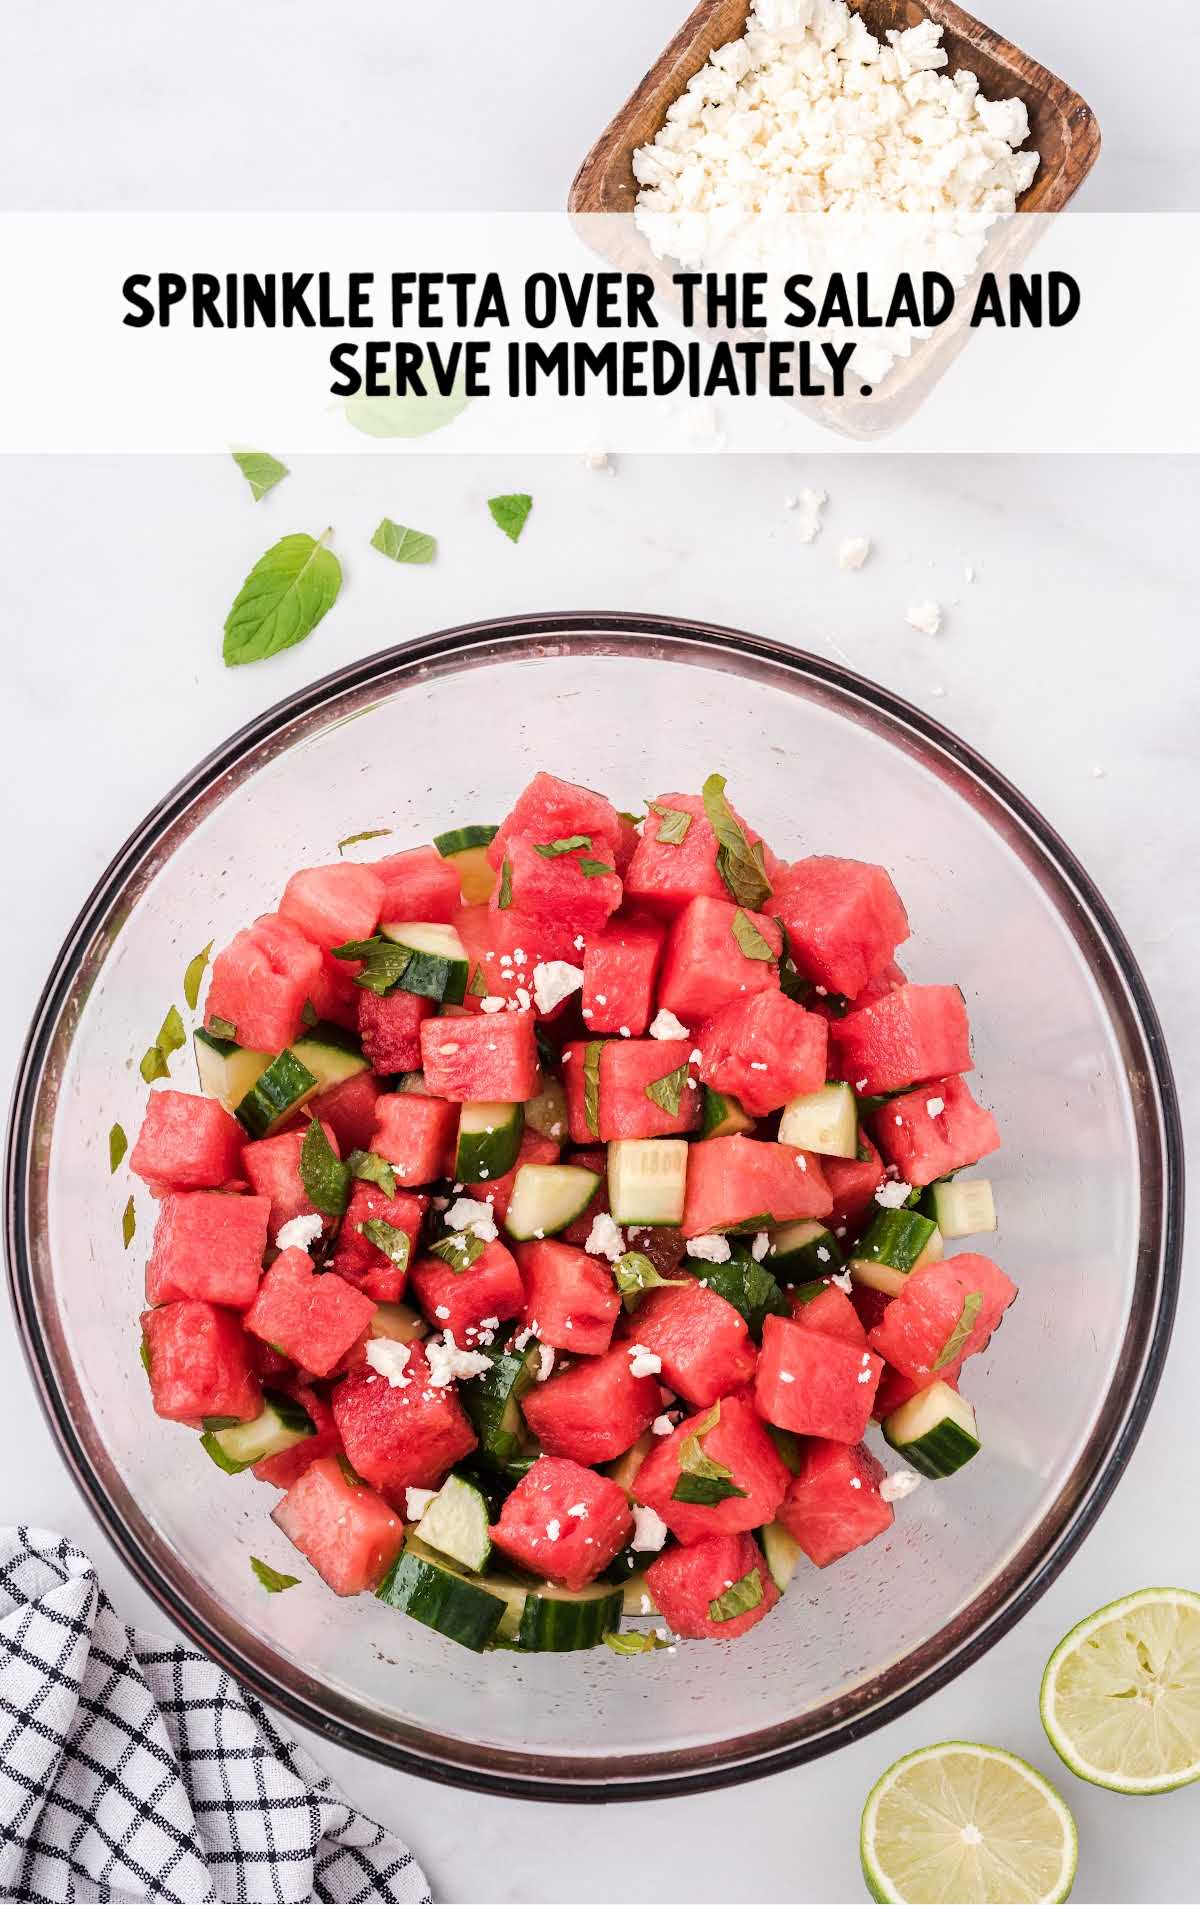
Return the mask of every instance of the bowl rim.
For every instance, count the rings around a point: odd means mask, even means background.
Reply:
[[[32,1016],[12,1094],[5,1155],[4,1220],[8,1283],[26,1360],[46,1419],[71,1475],[101,1528],[135,1578],[187,1637],[266,1704],[312,1731],[401,1771],[497,1795],[574,1803],[675,1796],[729,1786],[782,1771],[863,1737],[912,1709],[980,1658],[1030,1609],[1078,1548],[1108,1500],[1140,1436],[1164,1368],[1179,1290],[1184,1212],[1184,1157],[1178,1100],[1163,1031],[1146,984],[1128,942],[1090,875],[1038,810],[980,754],[923,711],[867,678],[805,650],[724,626],[668,616],[597,610],[513,615],[463,624],[380,650],[322,677],[265,709],[213,750],[146,815],[102,873],[69,930]],[[1135,1113],[1140,1150],[1151,1144],[1159,1200],[1150,1236],[1141,1236],[1136,1276],[1143,1298],[1131,1311],[1118,1368],[1075,1468],[1003,1571],[985,1589],[989,1601],[969,1631],[943,1650],[944,1627],[884,1671],[910,1670],[890,1691],[869,1699],[870,1682],[818,1710],[827,1716],[817,1731],[800,1716],[726,1743],[647,1753],[611,1763],[625,1772],[605,1773],[603,1760],[474,1751],[420,1728],[430,1751],[381,1739],[262,1672],[185,1602],[161,1575],[109,1498],[78,1436],[39,1327],[29,1245],[28,1210],[34,1118],[52,1038],[70,995],[78,959],[142,858],[169,826],[249,752],[332,700],[478,648],[482,660],[596,653],[596,644],[613,638],[653,659],[692,649],[738,654],[857,701],[947,758],[1007,809],[1080,910],[1126,1001],[1120,1029],[1140,1048],[1145,1074]]]

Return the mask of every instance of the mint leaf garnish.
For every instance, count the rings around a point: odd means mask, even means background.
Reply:
[[[746,1492],[733,1482],[730,1470],[706,1455],[702,1446],[702,1438],[718,1425],[720,1418],[720,1405],[719,1401],[680,1446],[679,1458],[680,1474],[672,1492],[674,1499],[699,1505],[711,1506],[731,1497],[745,1498]]]
[[[437,549],[436,539],[431,535],[396,523],[385,516],[380,522],[371,538],[371,545],[396,562],[412,564],[428,564],[433,560]]]
[[[210,1015],[207,1021],[206,1029],[212,1037],[231,1042],[235,1042],[237,1037],[237,1028],[232,1022],[214,1015]]]
[[[250,486],[253,498],[256,502],[277,485],[289,472],[287,466],[268,453],[249,451],[240,452],[234,451],[231,456]]]
[[[689,1072],[689,1066],[686,1060],[678,1068],[644,1087],[644,1096],[670,1116],[678,1115]]]
[[[481,967],[477,965],[471,977],[467,992],[470,996],[482,998],[488,996],[488,986]]]
[[[316,1211],[329,1216],[340,1216],[345,1210],[348,1200],[351,1174],[349,1166],[338,1157],[319,1121],[313,1117],[310,1121],[302,1146],[300,1161],[300,1175],[308,1199]]]
[[[723,1623],[751,1610],[761,1603],[763,1596],[763,1586],[760,1572],[756,1567],[720,1595],[710,1601],[708,1611],[709,1619],[715,1623]]]
[[[340,857],[344,855],[344,851],[347,847],[390,835],[393,829],[388,828],[377,828],[359,832],[342,838],[337,843],[337,848]]]
[[[533,499],[529,494],[516,493],[491,498],[488,502],[488,509],[495,523],[514,544],[519,540],[533,505]]]
[[[606,1633],[602,1638],[604,1643],[616,1654],[622,1656],[634,1656],[670,1647],[671,1643],[663,1639],[654,1631],[626,1630]]]
[[[502,861],[497,899],[497,907],[502,910],[510,907],[512,895],[511,874],[511,865],[506,856]]]
[[[571,836],[557,839],[548,843],[535,845],[535,851],[543,857],[552,858],[583,848],[590,849],[592,841],[590,836],[577,834]]]
[[[238,666],[268,658],[306,639],[336,601],[343,577],[337,557],[324,545],[328,530],[319,540],[305,534],[287,535],[267,550],[249,573],[230,610],[224,628],[223,657],[227,666]]]
[[[594,1041],[585,1046],[583,1076],[584,1084],[584,1109],[585,1121],[590,1133],[597,1138],[599,1133],[600,1067],[605,1041]]]
[[[186,1044],[186,1035],[181,1016],[176,1007],[171,1006],[165,1016],[155,1041],[143,1055],[139,1067],[142,1078],[147,1084],[170,1076],[169,1058]]]
[[[714,773],[703,782],[702,795],[706,816],[716,835],[718,843],[716,858],[717,869],[730,895],[740,906],[760,911],[773,890],[766,875],[762,842],[757,842],[752,848],[740,823],[733,814],[725,798],[726,778]]]
[[[470,1232],[451,1232],[430,1246],[430,1252],[446,1263],[456,1274],[460,1274],[473,1265],[486,1247],[484,1241]]]
[[[615,871],[612,865],[587,857],[581,857],[577,863],[581,872],[588,878],[611,874]]]
[[[250,1559],[250,1566],[256,1578],[268,1593],[275,1594],[299,1584],[299,1577],[280,1572],[253,1555]]]
[[[136,1231],[136,1214],[134,1200],[130,1195],[122,1215],[122,1228],[123,1246],[127,1251],[133,1239]]]
[[[197,1008],[200,987],[210,959],[213,942],[211,941],[190,960],[185,970],[183,982],[183,990],[187,1007],[193,1011]]]
[[[122,1126],[118,1123],[114,1123],[109,1132],[109,1150],[110,1174],[115,1173],[119,1167],[128,1149],[128,1139]]]
[[[360,1225],[359,1229],[369,1242],[382,1252],[397,1269],[404,1270],[408,1265],[411,1247],[411,1241],[406,1231],[382,1219],[369,1219]]]
[[[657,1267],[646,1254],[630,1250],[617,1259],[613,1266],[613,1273],[626,1310],[633,1309],[644,1292],[652,1288],[679,1287],[688,1279],[668,1279],[662,1276]]]
[[[353,1148],[345,1161],[351,1175],[357,1179],[373,1183],[389,1197],[397,1196],[397,1187],[393,1164],[377,1154]]]
[[[652,801],[649,806],[659,817],[659,823],[654,837],[658,843],[673,846],[682,844],[692,823],[694,816],[682,809],[674,809]]]
[[[982,1292],[972,1291],[965,1296],[959,1319],[932,1366],[932,1370],[936,1372],[956,1359],[970,1336],[982,1305]]]
[[[731,926],[732,934],[743,955],[749,959],[761,961],[773,961],[776,956],[772,947],[748,913],[740,909],[735,913]]]
[[[355,984],[382,997],[398,985],[413,957],[412,950],[382,936],[377,936],[367,940],[347,942],[333,949],[333,957],[346,961],[361,961],[364,969],[356,976]]]

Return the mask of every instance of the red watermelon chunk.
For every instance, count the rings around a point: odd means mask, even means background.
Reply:
[[[452,1174],[457,1137],[459,1113],[457,1105],[416,1092],[397,1092],[383,1095],[378,1102],[378,1117],[370,1148],[392,1164],[397,1183],[406,1187],[418,1186]]]
[[[525,1164],[541,1164],[558,1162],[561,1147],[554,1139],[543,1136],[527,1127],[523,1132],[516,1162],[510,1171],[497,1178],[489,1180],[487,1184],[487,1201],[491,1204],[495,1220],[502,1223],[507,1214],[513,1193],[518,1170]]]
[[[843,1159],[832,1157],[823,1157],[820,1164],[834,1203],[829,1222],[836,1235],[856,1234],[873,1212],[875,1193],[885,1176],[883,1162],[874,1144],[860,1126],[859,1149],[867,1153],[865,1158]]]
[[[674,911],[695,898],[705,896],[726,901],[729,893],[716,866],[717,839],[706,816],[702,796],[666,793],[653,800],[641,828],[641,838],[625,875],[626,894],[662,911]],[[659,808],[688,813],[692,820],[679,844],[660,843],[659,834],[666,821]],[[752,828],[740,822],[751,846],[761,838]],[[776,862],[769,851],[765,855],[769,877]]]
[[[835,1337],[860,1351],[867,1346],[867,1334],[848,1293],[829,1282],[817,1295],[804,1300],[797,1290],[790,1292],[793,1321],[799,1326],[822,1335]]]
[[[597,1137],[604,1142],[622,1138],[635,1139],[681,1135],[697,1127],[701,1113],[700,1093],[685,1081],[678,1088],[678,1111],[673,1111],[647,1095],[647,1087],[661,1084],[670,1099],[676,1088],[665,1083],[682,1068],[687,1068],[691,1046],[689,1040],[617,1040],[576,1042],[564,1053],[563,1076],[567,1094],[569,1130],[573,1141],[586,1144]],[[586,1082],[589,1045],[599,1045],[597,1108],[598,1130],[593,1131],[588,1124]]]
[[[611,920],[605,930],[589,942],[583,957],[582,1017],[591,1034],[618,1033],[622,1026],[635,1038],[645,1034],[654,1013],[655,984],[665,939],[665,930],[659,923],[617,919]]]
[[[251,1367],[258,1379],[266,1386],[284,1386],[297,1374],[289,1358],[271,1346],[252,1336],[247,1336],[246,1340]]]
[[[619,1343],[603,1354],[587,1358],[554,1373],[546,1382],[538,1384],[524,1396],[521,1407],[530,1430],[547,1454],[566,1457],[581,1463],[594,1464],[617,1459],[633,1446],[662,1409],[659,1384],[653,1376],[633,1376],[628,1343]]]
[[[357,1024],[363,1051],[376,1074],[385,1075],[418,1070],[421,1066],[421,1026],[434,1013],[435,1005],[432,999],[400,990],[380,996],[360,987],[357,1002]]]
[[[919,1081],[963,1072],[972,1068],[969,1026],[964,1001],[958,987],[906,984],[830,1025],[830,1033],[839,1076],[852,1084],[858,1094],[871,1094],[899,1090]]]
[[[620,1307],[620,1297],[609,1264],[573,1246],[551,1240],[518,1245],[517,1255],[525,1288],[524,1320],[535,1328],[539,1341],[580,1356],[599,1356],[608,1350]]]
[[[1017,1293],[1016,1286],[989,1258],[973,1253],[966,1253],[914,1270],[869,1335],[870,1346],[894,1368],[923,1386],[935,1375],[947,1381],[957,1377],[966,1358],[983,1350]],[[970,1328],[947,1357],[957,1333],[970,1320]]]
[[[206,1006],[206,1024],[211,1031],[214,1019],[234,1027],[238,1042],[245,1048],[275,1053],[292,1043],[302,1030],[304,1009],[322,983],[322,951],[288,918],[267,914],[242,931],[214,959]]]
[[[655,1510],[672,1534],[687,1545],[714,1535],[734,1534],[772,1522],[787,1487],[790,1475],[747,1395],[742,1394],[726,1395],[711,1411],[685,1418],[668,1438],[657,1439],[639,1469],[632,1488],[637,1501]],[[709,1506],[677,1500],[673,1494],[681,1475],[681,1458],[686,1444],[696,1439],[704,1456],[728,1470],[731,1483],[743,1491]]]
[[[615,851],[615,859],[616,871],[623,880],[641,839],[638,825],[626,816],[618,814],[620,829]]]
[[[583,938],[576,928],[562,921],[536,920],[514,907],[494,910],[485,904],[459,908],[453,920],[469,958],[469,978],[465,1006],[469,1011],[482,1012],[482,996],[512,1000],[527,1010],[517,992],[532,1002],[534,967],[559,960],[578,965],[582,946],[575,943]],[[470,990],[480,975],[488,991],[484,996]]]
[[[403,1542],[403,1520],[372,1488],[350,1482],[336,1458],[327,1456],[309,1465],[273,1510],[272,1519],[337,1595],[347,1596],[372,1590],[395,1561]]]
[[[836,1337],[820,1334],[787,1317],[767,1316],[755,1379],[756,1404],[761,1415],[769,1422],[795,1433],[846,1443],[858,1442],[866,1430],[883,1365],[880,1356]]]
[[[221,1416],[240,1421],[253,1420],[261,1411],[261,1389],[252,1369],[240,1315],[202,1300],[186,1299],[143,1312],[141,1323],[154,1409],[160,1417],[197,1426],[207,1417]]]
[[[421,1343],[411,1343],[402,1383],[398,1385],[369,1368],[354,1371],[336,1384],[332,1397],[333,1413],[348,1459],[357,1474],[395,1499],[407,1486],[438,1488],[453,1466],[478,1445],[453,1385],[435,1386],[430,1379],[428,1362]]]
[[[291,921],[313,943],[329,951],[346,942],[371,938],[379,922],[385,891],[384,884],[372,867],[342,860],[334,864],[300,870],[287,882],[279,909],[280,916]]]
[[[534,1016],[528,1012],[507,1012],[470,1018],[428,1020],[421,1028],[421,1048],[426,1089],[435,1096],[458,1103],[515,1103],[530,1100],[538,1091],[538,1066]]]
[[[646,1576],[647,1589],[655,1606],[678,1636],[693,1639],[733,1640],[760,1622],[780,1597],[757,1543],[749,1533],[712,1535],[689,1546],[668,1548],[651,1563]],[[710,1609],[729,1589],[752,1575],[757,1579],[759,1598],[749,1609],[724,1620],[714,1620]]]
[[[314,1434],[274,1455],[266,1457],[253,1465],[255,1478],[285,1491],[316,1461],[341,1453],[341,1442],[328,1400],[313,1386],[299,1379],[289,1379],[281,1385],[286,1393],[306,1411],[314,1425]]]
[[[736,998],[703,1023],[695,1040],[701,1054],[700,1077],[715,1090],[737,1097],[748,1115],[759,1118],[783,1106],[793,1097],[820,1089],[826,1081],[828,1032],[823,1020],[774,989]]]
[[[146,1272],[146,1300],[153,1305],[193,1298],[244,1310],[254,1301],[262,1271],[262,1260],[268,1243],[269,1198],[205,1191],[165,1195],[160,1206]]]
[[[329,1021],[351,1032],[357,1028],[357,1009],[360,990],[355,984],[355,978],[362,969],[362,961],[339,961],[329,952],[321,951],[322,965],[310,991],[309,1002],[318,1021]]]
[[[240,1178],[245,1134],[239,1122],[215,1099],[168,1089],[151,1091],[142,1127],[130,1157],[130,1169],[154,1191],[212,1189]]]
[[[571,927],[577,933],[589,934],[599,932],[622,901],[622,884],[615,871],[612,848],[605,844],[598,854],[595,844],[569,852],[543,855],[532,840],[515,834],[507,840],[504,864],[508,867],[507,886],[510,904],[536,921],[547,920]],[[500,910],[504,873],[490,903],[494,910]]]
[[[543,1455],[519,1482],[504,1503],[500,1519],[491,1531],[494,1545],[523,1568],[574,1591],[583,1588],[612,1561],[632,1536],[634,1523],[624,1491],[613,1480],[568,1459]]]
[[[369,1150],[376,1121],[380,1087],[370,1072],[361,1071],[335,1084],[312,1099],[306,1108],[308,1114],[332,1128],[341,1156],[347,1156],[355,1149]]]
[[[1000,1134],[993,1116],[976,1102],[964,1080],[952,1075],[890,1100],[877,1113],[872,1124],[883,1156],[911,1186],[924,1186],[978,1160],[1000,1147]]]
[[[370,1323],[376,1305],[340,1277],[332,1274],[317,1275],[308,1253],[293,1247],[282,1252],[262,1279],[257,1296],[245,1316],[245,1328],[281,1350],[307,1372],[316,1376],[327,1376]]]
[[[791,1146],[737,1135],[708,1139],[690,1148],[682,1231],[688,1238],[756,1223],[758,1227],[776,1226],[796,1218],[827,1217],[832,1201],[823,1172],[824,1160]]]
[[[473,1347],[481,1333],[491,1334],[497,1324],[521,1314],[526,1296],[517,1262],[502,1242],[489,1241],[474,1262],[460,1272],[433,1255],[416,1261],[411,1272],[411,1291],[434,1328],[451,1332],[460,1346]],[[481,1329],[490,1319],[490,1330]]]
[[[384,857],[373,863],[370,870],[384,885],[379,919],[388,922],[409,922],[450,923],[462,901],[458,870],[432,847],[426,846]]]
[[[858,1282],[852,1285],[851,1303],[867,1337],[882,1318],[891,1300],[889,1295]],[[881,1388],[885,1378],[881,1376]],[[885,1370],[884,1376],[890,1373]]]
[[[703,1407],[754,1379],[755,1349],[743,1317],[730,1303],[699,1281],[691,1280],[677,1287],[653,1289],[642,1298],[624,1326],[629,1343],[636,1343],[660,1359],[663,1381],[694,1406]]]
[[[621,824],[615,808],[603,795],[540,771],[523,791],[509,815],[503,820],[486,852],[492,866],[499,869],[511,837],[520,835],[535,843],[547,844],[579,834],[591,839],[594,858],[613,861],[621,832]]]
[[[813,856],[792,864],[775,884],[774,906],[788,933],[790,953],[801,972],[830,991],[853,998],[890,963],[897,946],[909,937],[910,928],[903,904],[887,872],[880,866],[828,856]]]
[[[783,940],[777,923],[767,915],[744,910],[725,898],[703,897],[691,900],[673,922],[665,947],[658,987],[658,1002],[691,1028],[698,1025],[741,996],[779,988],[778,963]],[[735,933],[735,922],[746,943],[761,943],[769,949],[770,957],[748,956]]]
[[[333,1270],[376,1303],[395,1303],[404,1295],[408,1269],[399,1267],[362,1231],[363,1224],[373,1221],[385,1223],[409,1237],[410,1261],[416,1254],[421,1227],[428,1205],[428,1197],[399,1192],[394,1198],[372,1183],[356,1179],[342,1223],[332,1261]]]
[[[270,1230],[272,1239],[282,1226],[297,1216],[317,1214],[304,1186],[300,1168],[301,1155],[307,1128],[306,1124],[269,1138],[246,1143],[242,1155],[244,1172],[255,1192],[271,1200]],[[326,1136],[335,1152],[338,1148],[333,1128],[323,1124]]]
[[[922,1380],[915,1380],[885,1365],[880,1381],[873,1407],[873,1417],[880,1422],[935,1381],[947,1381],[945,1371],[940,1371]],[[957,1378],[951,1377],[947,1386],[958,1389]]]
[[[776,1517],[814,1565],[822,1569],[887,1531],[894,1522],[892,1505],[882,1499],[878,1489],[885,1470],[864,1446],[811,1439],[803,1445],[801,1470],[791,1482]]]

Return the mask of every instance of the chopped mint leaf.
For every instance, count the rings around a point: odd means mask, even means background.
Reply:
[[[370,540],[372,546],[396,562],[412,564],[429,564],[438,550],[436,540],[432,535],[395,523],[391,518],[383,517]]]
[[[584,1082],[584,1107],[585,1121],[592,1136],[599,1137],[600,1067],[605,1041],[592,1041],[585,1047],[583,1072]]]
[[[345,1161],[350,1172],[355,1178],[375,1184],[389,1197],[395,1197],[398,1192],[393,1164],[377,1154],[353,1148]]]
[[[159,1049],[167,1060],[186,1044],[187,1036],[178,1008],[171,1006],[168,1011],[161,1025],[156,1042]]]
[[[223,656],[226,666],[238,666],[269,658],[307,638],[336,601],[343,577],[337,557],[324,545],[329,529],[319,540],[303,533],[284,536],[257,561],[235,599],[224,627]]]
[[[543,857],[552,858],[583,848],[591,849],[592,843],[591,836],[577,834],[568,837],[560,838],[548,843],[535,845],[535,851]]]
[[[486,1247],[484,1241],[470,1232],[451,1232],[430,1246],[430,1252],[448,1265],[456,1274],[460,1274],[473,1265]]]
[[[670,1647],[671,1643],[663,1638],[655,1631],[625,1630],[607,1633],[602,1637],[604,1644],[619,1656],[634,1656]]]
[[[717,869],[731,897],[741,906],[760,911],[773,890],[765,870],[762,841],[751,847],[741,823],[735,817],[725,798],[726,779],[715,772],[704,781],[702,793],[706,816],[718,840],[716,859]]]
[[[740,909],[735,913],[731,926],[732,935],[744,956],[750,959],[767,962],[775,960],[776,955],[772,947],[748,913]]]
[[[829,1286],[829,1279],[819,1278],[800,1285],[789,1286],[788,1297],[793,1305],[797,1304],[805,1306],[823,1294]]]
[[[133,1239],[136,1231],[136,1214],[134,1200],[130,1195],[122,1215],[122,1228],[123,1246],[127,1251]]]
[[[259,500],[279,483],[289,472],[287,466],[268,453],[249,451],[233,451],[233,459],[249,484],[254,502]]]
[[[128,1149],[128,1139],[123,1127],[118,1123],[113,1123],[109,1135],[109,1150],[110,1174],[115,1173],[125,1156]]]
[[[659,817],[659,823],[655,836],[656,841],[660,844],[676,846],[682,844],[695,817],[683,809],[674,809],[652,801],[649,806]]]
[[[411,1244],[408,1232],[382,1219],[369,1219],[360,1225],[359,1229],[369,1242],[382,1252],[397,1269],[406,1270],[409,1261]]]
[[[232,1022],[211,1014],[208,1019],[206,1029],[212,1037],[228,1041],[235,1042],[237,1038],[237,1028]]]
[[[720,1402],[717,1402],[692,1433],[684,1439],[679,1452],[679,1477],[672,1492],[674,1499],[699,1505],[712,1506],[731,1497],[745,1498],[747,1493],[733,1482],[730,1470],[704,1453],[702,1440],[720,1421]]]
[[[959,1355],[970,1336],[982,1305],[982,1292],[972,1291],[965,1296],[959,1319],[932,1366],[932,1370],[936,1372],[955,1360]]]
[[[689,1066],[686,1060],[678,1068],[644,1087],[644,1096],[670,1116],[678,1116],[683,1093],[686,1088]]]
[[[363,1479],[352,1466],[344,1453],[339,1453],[336,1459],[344,1477],[349,1485],[357,1487],[365,1486]]]
[[[200,988],[211,954],[213,942],[211,940],[204,948],[190,960],[185,970],[183,981],[183,989],[186,1003],[189,1009],[194,1011],[197,1007]]]
[[[502,862],[497,899],[497,909],[508,909],[511,905],[512,892],[511,877],[511,864],[506,856]]]
[[[359,832],[342,838],[337,843],[338,856],[343,856],[347,847],[390,835],[393,830],[389,828],[377,828]]]
[[[476,966],[471,978],[468,988],[469,995],[475,997],[488,997],[488,986],[481,967]]]
[[[355,984],[382,997],[398,985],[413,957],[412,950],[379,935],[366,940],[347,942],[333,949],[333,956],[344,961],[363,961],[363,969],[356,977]]]
[[[689,1279],[668,1279],[663,1277],[651,1259],[642,1252],[630,1251],[625,1253],[613,1264],[613,1273],[626,1310],[633,1309],[644,1292],[653,1288],[680,1286]]]
[[[752,1610],[761,1603],[763,1596],[762,1577],[756,1567],[710,1602],[708,1610],[709,1619],[715,1623],[724,1623]]]
[[[256,1578],[268,1593],[275,1594],[299,1584],[300,1577],[280,1572],[253,1555],[250,1559],[250,1567]]]
[[[587,857],[581,857],[577,863],[581,872],[588,878],[611,874],[615,871],[612,865]]]
[[[348,1201],[351,1172],[349,1166],[338,1157],[319,1121],[313,1117],[310,1121],[301,1149],[300,1176],[307,1196],[314,1209],[328,1216],[340,1216],[345,1210]]]
[[[496,524],[514,544],[519,540],[533,506],[533,499],[528,493],[514,493],[489,499],[488,508]]]
[[[144,1334],[139,1338],[139,1359],[147,1376],[151,1374],[151,1362],[149,1346]]]
[[[139,1068],[142,1079],[148,1084],[170,1076],[169,1067],[159,1046],[155,1044],[147,1049],[140,1062]]]
[[[318,1015],[310,1000],[306,1000],[301,1011],[301,1022],[304,1027],[313,1028],[318,1022]]]
[[[618,810],[618,818],[632,826],[636,827],[640,825],[644,817],[625,810]]]

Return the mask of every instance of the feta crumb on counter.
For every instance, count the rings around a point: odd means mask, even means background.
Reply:
[[[280,1227],[275,1239],[276,1247],[282,1252],[292,1247],[306,1251],[321,1236],[323,1229],[323,1220],[320,1214],[300,1214]]]
[[[865,537],[859,536],[844,539],[839,546],[838,555],[838,566],[845,571],[856,571],[861,570],[871,550],[871,541]]]
[[[932,599],[926,599],[910,604],[906,614],[906,620],[909,626],[924,634],[935,636],[939,633],[942,625],[942,611],[940,605]]]
[[[886,1475],[879,1485],[879,1495],[886,1502],[894,1502],[904,1499],[915,1491],[921,1484],[922,1477],[910,1469],[901,1469],[895,1473]]]

